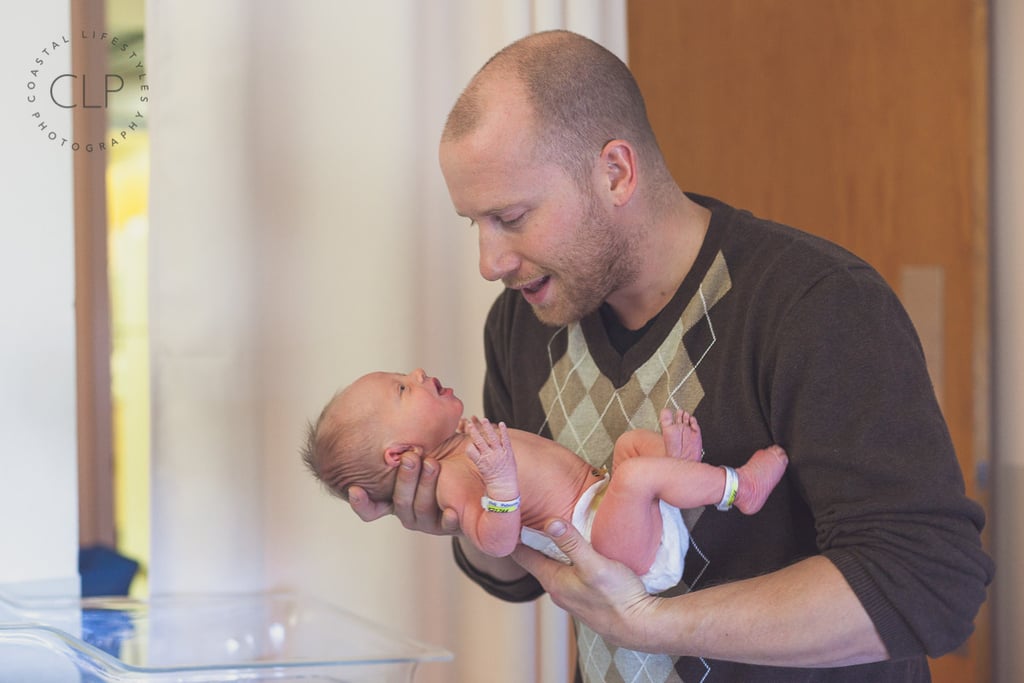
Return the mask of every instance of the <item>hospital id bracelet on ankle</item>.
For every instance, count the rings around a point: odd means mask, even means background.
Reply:
[[[730,509],[735,501],[738,490],[738,486],[739,482],[737,473],[734,468],[727,466],[721,466],[725,470],[726,478],[725,488],[721,502],[716,506],[719,511],[726,511]]]
[[[519,510],[521,497],[517,496],[514,500],[508,501],[500,501],[492,499],[485,494],[481,499],[481,504],[484,511],[499,513],[510,513]]]

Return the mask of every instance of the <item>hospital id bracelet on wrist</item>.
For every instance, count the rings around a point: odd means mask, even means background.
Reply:
[[[508,501],[500,501],[492,499],[485,494],[481,499],[481,505],[484,511],[499,513],[510,513],[519,510],[521,497],[517,496],[514,500]]]
[[[725,470],[726,478],[725,488],[721,502],[716,506],[719,511],[726,511],[730,509],[735,501],[738,489],[739,482],[737,473],[734,468],[727,466],[721,466]]]

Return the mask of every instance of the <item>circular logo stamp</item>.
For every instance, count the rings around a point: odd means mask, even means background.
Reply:
[[[145,127],[145,119],[150,93],[143,56],[141,34],[128,38],[97,30],[81,30],[57,36],[39,50],[32,63],[26,83],[26,97],[32,121],[37,131],[46,141],[74,152],[104,152],[126,142],[132,133]],[[102,66],[75,67],[71,57],[73,44],[76,49],[83,48],[87,51],[104,50],[106,57]],[[78,123],[90,123],[90,119],[100,121],[103,125],[82,125],[73,127],[66,112],[71,112]]]

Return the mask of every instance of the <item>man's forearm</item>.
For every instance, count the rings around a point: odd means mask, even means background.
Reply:
[[[629,618],[636,641],[626,646],[650,652],[683,654],[755,664],[800,667],[842,666],[888,659],[887,650],[872,622],[839,570],[826,558],[819,556],[807,559],[777,572],[657,601],[650,608]]]

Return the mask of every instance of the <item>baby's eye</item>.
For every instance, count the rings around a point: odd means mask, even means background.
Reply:
[[[405,391],[407,387],[406,386],[404,383],[400,383],[399,388],[400,388],[400,392]]]

